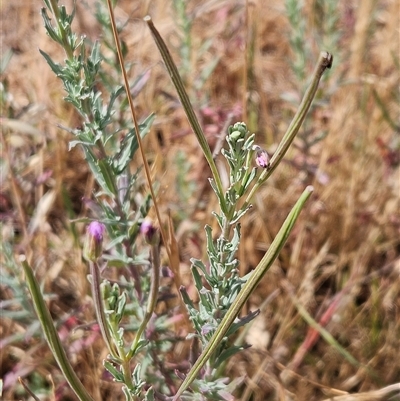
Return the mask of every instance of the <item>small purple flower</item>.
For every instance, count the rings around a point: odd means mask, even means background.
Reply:
[[[87,229],[89,234],[92,235],[97,242],[101,242],[103,239],[103,235],[105,231],[105,225],[97,221],[94,221],[89,224],[88,229]]]
[[[87,228],[86,239],[84,249],[84,257],[88,260],[92,261],[96,261],[100,256],[102,252],[103,235],[105,231],[105,225],[97,221],[92,221]]]
[[[155,227],[150,219],[145,219],[142,223],[140,227],[140,232],[144,237],[147,243],[151,245],[153,245],[157,243],[159,239],[158,231],[156,227]]]
[[[267,152],[258,146],[255,146],[256,154],[256,164],[260,167],[267,169],[270,167],[270,158]]]
[[[216,328],[211,325],[212,324],[207,323],[201,327],[201,334],[204,336],[208,334],[214,330]]]

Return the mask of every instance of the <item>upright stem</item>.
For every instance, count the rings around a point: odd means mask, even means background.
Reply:
[[[100,283],[100,273],[98,264],[95,262],[89,261],[92,280],[91,281],[92,292],[97,320],[99,325],[102,336],[106,344],[110,354],[114,357],[118,357],[118,353],[115,345],[112,338],[107,321],[104,310],[104,306],[103,301],[101,296]]]
[[[116,46],[118,58],[122,73],[126,93],[131,113],[134,123],[135,130],[140,152],[142,157],[146,177],[153,203],[157,218],[159,222],[161,234],[170,263],[172,263],[171,251],[167,245],[168,243],[166,234],[162,224],[161,215],[159,211],[157,200],[154,191],[150,170],[145,153],[144,148],[140,134],[139,126],[136,115],[130,90],[129,82],[124,64],[121,47],[119,39],[111,0],[107,0],[107,2],[114,39]]]
[[[159,289],[160,273],[160,254],[158,240],[156,244],[152,244],[151,247],[152,273],[151,284],[148,302],[145,315],[136,333],[135,338],[131,346],[130,350],[128,354],[128,358],[132,357],[136,350],[137,346],[146,327],[149,321],[153,314],[157,301]]]
[[[241,290],[211,338],[209,342],[189,372],[172,401],[177,401],[182,394],[194,380],[201,369],[220,344],[235,319],[245,303],[276,258],[283,247],[301,211],[314,189],[309,185],[305,190],[287,217],[282,226],[268,250],[246,283]]]

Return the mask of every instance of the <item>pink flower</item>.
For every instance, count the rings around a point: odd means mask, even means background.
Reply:
[[[84,256],[87,260],[91,261],[95,261],[101,256],[102,252],[103,235],[105,231],[105,225],[97,221],[92,221],[87,228],[87,232],[85,244],[84,249]]]
[[[260,167],[267,169],[270,167],[270,158],[267,152],[258,146],[257,145],[256,156],[256,164]]]
[[[151,245],[158,243],[159,237],[157,228],[153,225],[150,219],[145,219],[142,223],[140,227],[140,232],[144,237],[146,242]]]

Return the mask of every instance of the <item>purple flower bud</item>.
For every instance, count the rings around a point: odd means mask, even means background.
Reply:
[[[210,333],[210,332],[215,329],[214,328],[211,324],[207,323],[201,327],[201,333],[203,336]]]
[[[95,261],[99,258],[102,253],[103,235],[105,231],[105,225],[97,221],[92,221],[87,228],[86,239],[84,249],[84,256],[87,260],[91,261]]]
[[[144,237],[146,242],[151,245],[156,245],[159,240],[159,236],[157,228],[154,227],[150,219],[145,219],[142,223],[140,227],[140,232]]]
[[[267,152],[258,146],[256,148],[256,164],[260,167],[267,169],[270,167],[270,158]]]

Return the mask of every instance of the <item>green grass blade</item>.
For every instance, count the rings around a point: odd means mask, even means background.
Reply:
[[[363,367],[369,374],[373,378],[378,381],[379,379],[377,374],[374,370],[367,366],[365,366],[361,363],[355,358],[345,349],[339,343],[330,332],[313,319],[306,309],[289,289],[287,287],[287,291],[294,305],[304,320],[307,324],[318,332],[323,339],[349,362],[349,363],[358,368]]]

